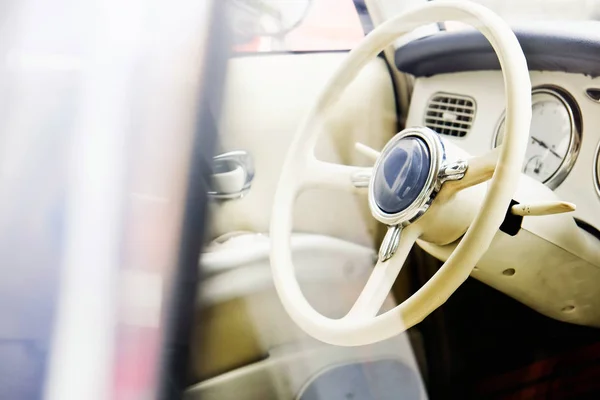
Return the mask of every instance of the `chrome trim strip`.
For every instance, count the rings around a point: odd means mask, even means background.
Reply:
[[[351,175],[351,179],[352,183],[355,188],[367,188],[371,179],[372,175],[372,171],[370,168],[364,170],[358,171]]]
[[[388,229],[382,242],[378,253],[379,261],[384,262],[390,259],[396,251],[398,249],[401,231],[402,231],[402,226],[398,225],[388,226]]]
[[[593,175],[595,190],[599,197],[600,195],[600,142],[599,142],[596,148],[596,150],[594,158],[594,162],[592,166],[593,170]]]

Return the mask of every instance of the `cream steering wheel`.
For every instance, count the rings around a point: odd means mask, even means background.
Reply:
[[[468,2],[432,2],[398,16],[377,27],[353,50],[328,83],[293,140],[287,155],[275,195],[270,230],[272,243],[271,264],[275,287],[287,313],[308,334],[324,342],[346,346],[364,345],[387,339],[417,324],[443,303],[466,280],[476,263],[485,253],[502,222],[518,183],[527,143],[531,117],[531,85],[526,61],[517,39],[508,25],[498,16],[484,7]],[[392,138],[379,156],[373,169],[345,166],[316,160],[314,150],[322,121],[328,110],[365,64],[398,38],[420,26],[447,20],[466,22],[481,31],[489,41],[498,55],[505,83],[506,103],[506,132],[502,147],[486,155],[465,160],[447,160],[444,143],[434,132],[425,128],[406,129]],[[373,216],[390,227],[379,252],[379,260],[361,294],[348,314],[340,319],[330,319],[314,310],[303,295],[296,279],[289,244],[292,226],[293,204],[299,192],[308,188],[324,188],[351,191],[356,189],[354,182],[365,174],[369,176],[369,203]],[[445,263],[427,283],[408,299],[391,310],[377,315],[415,241],[436,227],[436,218],[424,218],[436,208],[443,208],[457,192],[491,178],[488,190],[480,208],[459,244]]]

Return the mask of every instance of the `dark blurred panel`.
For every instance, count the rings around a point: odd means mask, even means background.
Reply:
[[[197,125],[194,134],[188,179],[188,184],[177,266],[172,290],[173,296],[166,315],[166,325],[167,329],[163,351],[160,398],[166,400],[180,398],[188,382],[188,365],[191,351],[190,342],[193,324],[202,324],[202,315],[194,312],[199,276],[198,271],[200,254],[205,232],[208,226],[207,204],[213,157],[216,146],[225,78],[231,38],[226,11],[225,2],[219,0],[212,9],[208,30],[210,39],[206,48],[205,56],[207,61],[201,79],[203,83],[200,95]]]

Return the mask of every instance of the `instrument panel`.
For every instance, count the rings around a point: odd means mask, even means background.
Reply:
[[[526,158],[522,166],[523,172],[550,187],[561,200],[575,203],[578,209],[572,213],[573,217],[586,222],[599,230],[600,223],[600,145],[600,78],[588,75],[553,71],[530,71],[532,87],[532,122]],[[431,100],[440,93],[466,97],[473,99],[473,118],[467,132],[461,136],[443,135],[445,139],[452,142],[473,156],[483,155],[502,142],[504,129],[505,109],[505,95],[504,80],[500,71],[471,71],[436,75],[416,78],[406,126],[423,126],[431,109]],[[590,96],[590,92],[598,96]]]

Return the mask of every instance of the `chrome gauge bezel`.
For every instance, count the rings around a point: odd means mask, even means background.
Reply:
[[[596,147],[596,149],[594,158],[593,169],[593,176],[595,189],[598,196],[600,196],[600,141]]]
[[[570,122],[570,132],[569,145],[565,157],[555,172],[547,179],[543,183],[551,189],[556,189],[566,178],[572,169],[577,159],[580,150],[582,138],[582,124],[581,113],[578,105],[574,98],[567,92],[563,89],[555,86],[548,86],[544,85],[533,88],[532,93],[532,97],[538,94],[544,94],[549,95],[555,98],[564,106],[568,113]],[[491,145],[495,148],[500,129],[505,119],[505,113],[504,111],[496,125]]]

